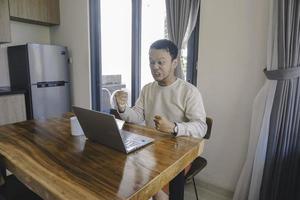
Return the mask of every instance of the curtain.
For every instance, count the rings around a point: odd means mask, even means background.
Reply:
[[[239,200],[247,200],[300,199],[300,192],[299,188],[300,182],[300,85],[299,77],[300,75],[300,17],[300,5],[299,0],[272,0],[272,9],[270,21],[267,69],[264,71],[267,78],[266,83],[255,99],[250,134],[250,138],[247,158],[237,185],[234,195],[234,199]]]
[[[182,57],[181,56],[181,50],[185,47],[188,40],[195,26],[200,6],[200,0],[165,0],[166,4],[167,20],[168,36],[170,40],[174,42],[177,46],[179,50],[178,54],[178,58]],[[179,63],[175,72],[176,76],[182,79],[184,79],[183,73],[180,62]]]
[[[270,121],[269,137],[267,147],[266,161],[264,169],[263,177],[260,196],[260,200],[295,199],[300,199],[300,77],[300,0],[277,0],[278,14],[278,50],[278,70],[272,71],[266,71],[267,79],[278,80]]]
[[[258,93],[254,100],[252,114],[249,140],[247,156],[235,190],[233,200],[258,200],[261,184],[265,162],[267,147],[269,128],[269,124],[270,120],[272,107],[277,84],[277,81],[271,80],[266,79],[265,84]],[[277,70],[277,19],[277,6],[273,0],[270,7],[269,26],[268,37],[267,70]]]

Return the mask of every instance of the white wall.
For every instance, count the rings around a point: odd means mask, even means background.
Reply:
[[[12,42],[10,43],[1,45],[0,52],[0,87],[3,86],[10,86],[9,73],[7,59],[7,46],[24,44],[30,42],[42,43],[46,43],[49,44],[50,42],[50,38],[49,27],[24,23],[19,22],[11,21],[11,36]]]
[[[266,53],[269,5],[269,0],[203,0],[201,7],[199,64],[198,69],[198,86],[202,93],[207,113],[214,120],[211,139],[206,144],[205,151],[203,155],[208,161],[208,165],[205,169],[197,178],[205,182],[233,191],[245,160],[248,146],[249,133],[253,99],[263,84],[264,80],[264,76],[262,71],[266,64]]]
[[[50,28],[50,39],[52,44],[60,44],[68,47],[69,52],[72,59],[71,70],[71,75],[72,87],[71,89],[73,104],[85,107],[89,109],[91,105],[90,100],[90,67],[89,27],[89,23],[88,0],[60,0],[60,26]]]

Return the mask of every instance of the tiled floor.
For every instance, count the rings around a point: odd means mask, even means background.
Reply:
[[[217,190],[215,190],[212,188],[208,189],[204,187],[201,187],[201,184],[197,184],[197,188],[199,200],[229,200],[233,199],[229,197],[232,196],[227,194],[228,195],[223,194]],[[196,200],[194,189],[192,181],[191,183],[188,183],[185,187],[185,200]]]

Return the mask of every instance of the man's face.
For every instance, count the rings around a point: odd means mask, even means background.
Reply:
[[[150,49],[149,55],[149,59],[151,71],[153,78],[161,85],[168,85],[172,83],[176,80],[174,73],[175,69],[177,65],[177,59],[172,60],[172,58],[169,52],[163,49]]]

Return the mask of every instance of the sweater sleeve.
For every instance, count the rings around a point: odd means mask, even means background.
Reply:
[[[125,109],[126,110],[122,113],[119,112],[120,117],[125,121],[127,122],[136,123],[140,123],[144,122],[145,119],[144,114],[144,87],[140,95],[135,104],[135,106],[131,107],[131,108],[127,106]]]
[[[177,136],[185,136],[200,137],[204,137],[206,133],[207,129],[206,119],[206,115],[203,103],[202,97],[199,91],[196,88],[188,95],[186,103],[185,116],[188,120],[188,122],[181,122],[177,123],[178,128],[178,132]]]

